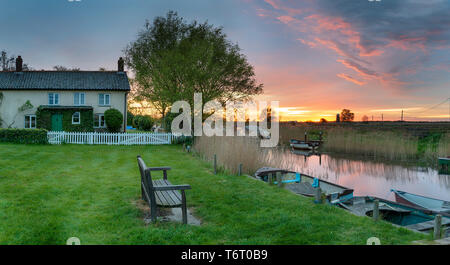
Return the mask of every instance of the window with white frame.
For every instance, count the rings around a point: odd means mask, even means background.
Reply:
[[[103,106],[107,106],[110,105],[110,94],[99,94],[99,105]]]
[[[95,114],[94,117],[94,128],[105,128],[106,126],[105,121],[104,114]]]
[[[80,124],[80,112],[75,112],[72,116],[72,124]]]
[[[78,93],[74,93],[74,105],[85,105],[85,93],[80,93],[76,92]]]
[[[59,105],[59,94],[57,93],[49,93],[48,96],[48,104],[51,105]]]
[[[36,127],[36,115],[25,115],[25,121],[24,128],[29,129],[35,129]]]

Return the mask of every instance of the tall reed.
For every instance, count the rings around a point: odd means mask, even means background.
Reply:
[[[323,147],[326,151],[345,154],[352,154],[392,160],[409,160],[417,158],[417,149],[418,137],[404,134],[398,132],[382,131],[360,131],[350,128],[330,128],[326,134],[326,140]]]

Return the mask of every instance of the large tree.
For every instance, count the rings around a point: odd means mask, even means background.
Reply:
[[[228,40],[222,28],[211,25],[206,22],[201,24],[197,22],[187,23],[172,10],[164,17],[156,17],[152,23],[147,21],[143,30],[139,32],[137,40],[128,45],[125,50],[127,66],[135,72],[136,99],[150,101],[164,118],[173,102],[180,100],[186,100],[193,106],[194,93],[202,93],[203,104],[211,100],[217,100],[224,105],[227,101],[247,100],[253,95],[262,93],[262,84],[257,84],[253,67],[242,53],[239,47]]]

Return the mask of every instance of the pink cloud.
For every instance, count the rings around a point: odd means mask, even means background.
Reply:
[[[354,78],[349,75],[342,73],[338,74],[337,75],[337,76],[348,81],[358,85],[360,85],[360,86],[365,84],[365,82],[359,80]]]

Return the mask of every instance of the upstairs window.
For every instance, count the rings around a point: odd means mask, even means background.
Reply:
[[[35,129],[36,127],[36,115],[25,115],[25,123],[24,128],[29,129]]]
[[[74,105],[85,105],[85,93],[74,93]]]
[[[48,96],[48,104],[51,105],[59,105],[59,94],[57,93],[49,93]]]
[[[80,124],[80,112],[75,112],[72,116],[72,124]]]
[[[110,105],[110,94],[99,94],[99,105],[103,106],[107,106]]]

